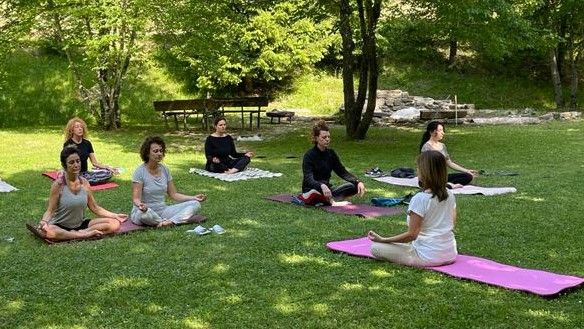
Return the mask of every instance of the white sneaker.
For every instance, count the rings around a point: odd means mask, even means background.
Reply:
[[[188,230],[185,232],[190,233],[194,233],[198,235],[205,235],[211,233],[211,230],[208,229],[200,225],[191,230]]]
[[[215,232],[215,233],[220,235],[225,233],[225,229],[220,226],[220,225],[217,224],[215,225],[211,228],[211,231]]]

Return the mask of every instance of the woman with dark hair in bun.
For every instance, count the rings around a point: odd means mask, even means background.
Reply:
[[[470,184],[473,178],[479,175],[478,171],[466,168],[452,161],[449,155],[445,144],[441,142],[444,136],[445,131],[443,123],[438,121],[432,121],[428,123],[425,133],[423,136],[419,147],[421,152],[429,151],[431,150],[440,152],[445,158],[448,167],[459,172],[457,173],[452,173],[448,174],[448,188],[458,188]]]
[[[205,142],[205,155],[207,160],[205,170],[216,173],[222,173],[233,174],[244,170],[254,156],[253,152],[240,153],[236,151],[235,145],[232,136],[226,133],[227,125],[225,117],[220,116],[220,117],[215,118],[214,123],[215,132],[208,136]]]
[[[65,173],[52,184],[47,208],[39,224],[39,230],[45,238],[53,240],[67,240],[87,238],[117,232],[121,222],[127,220],[127,215],[110,212],[97,204],[91,191],[89,182],[84,178],[80,176],[81,162],[79,151],[75,146],[66,146],[60,154],[60,160]],[[85,208],[88,208],[99,217],[90,220],[85,217]]]
[[[364,184],[353,175],[346,170],[335,151],[329,148],[331,137],[329,129],[325,122],[321,120],[315,124],[312,130],[312,140],[314,147],[307,151],[304,156],[302,167],[303,172],[302,193],[292,200],[296,203],[300,203],[310,205],[315,205],[319,204],[328,205],[335,205],[337,199],[344,199],[357,194],[361,196],[366,192]],[[334,188],[330,182],[331,174],[333,171],[341,178],[348,182]]]

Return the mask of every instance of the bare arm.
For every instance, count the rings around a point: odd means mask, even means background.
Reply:
[[[94,168],[105,169],[113,172],[115,169],[112,167],[108,165],[101,164],[101,163],[97,161],[95,154],[96,153],[90,153],[89,156],[89,158]]]
[[[132,200],[134,205],[144,212],[148,209],[146,205],[142,202],[141,197],[143,187],[143,183],[134,182],[132,186]]]
[[[368,234],[369,239],[375,242],[386,243],[405,243],[410,242],[416,239],[420,231],[423,218],[419,215],[413,212],[410,212],[410,219],[407,232],[402,233],[394,236],[388,237],[383,237],[371,230]]]
[[[112,218],[117,220],[121,223],[127,219],[127,215],[123,214],[117,214],[110,211],[100,206],[96,201],[93,195],[89,184],[87,180],[83,179],[83,186],[82,188],[86,190],[88,197],[88,208],[95,214],[100,217],[105,218]]]
[[[170,197],[174,200],[178,202],[190,201],[192,200],[201,202],[205,200],[206,200],[207,196],[204,194],[198,194],[194,196],[187,195],[179,193],[176,188],[173,181],[172,180],[168,182],[167,188],[167,192]]]
[[[453,226],[453,230],[456,226],[457,218],[457,212],[456,208],[453,208],[452,213],[452,218]]]
[[[48,201],[47,209],[43,215],[39,224],[41,227],[45,225],[49,222],[53,215],[57,207],[60,195],[61,186],[56,180],[51,186],[50,193]]]
[[[477,176],[478,174],[478,172],[476,170],[468,169],[457,164],[450,159],[448,159],[447,162],[448,167],[455,170],[462,172],[468,173],[474,175],[472,176]]]

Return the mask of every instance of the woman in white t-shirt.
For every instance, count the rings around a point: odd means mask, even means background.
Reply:
[[[383,237],[373,231],[368,232],[369,239],[373,241],[370,252],[377,258],[411,266],[438,266],[453,263],[457,255],[456,241],[453,232],[456,220],[456,207],[455,198],[451,191],[446,188],[447,180],[447,166],[445,157],[439,151],[427,151],[420,154],[417,159],[417,168],[419,180],[422,191],[418,193],[411,199],[407,214],[407,222],[408,228],[406,232],[389,237]]]

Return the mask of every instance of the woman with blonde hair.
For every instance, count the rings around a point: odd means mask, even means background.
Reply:
[[[447,165],[445,157],[439,151],[427,151],[421,153],[417,159],[417,169],[421,191],[412,197],[407,212],[407,231],[390,237],[384,237],[373,231],[368,232],[369,239],[373,241],[371,248],[371,254],[376,258],[410,266],[438,266],[453,263],[457,255],[456,239],[453,232],[456,221],[456,204],[454,194],[446,188],[447,180]]]
[[[91,142],[87,138],[88,131],[86,123],[80,118],[75,117],[69,120],[64,130],[65,141],[63,146],[74,145],[78,150],[81,161],[81,176],[88,180],[91,185],[101,184],[109,180],[118,170],[110,166],[100,163],[97,159]],[[91,171],[88,170],[88,159],[90,160],[95,170]]]

